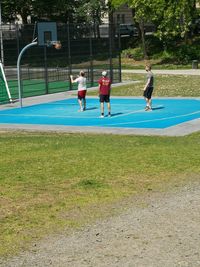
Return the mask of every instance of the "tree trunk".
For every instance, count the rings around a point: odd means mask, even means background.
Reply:
[[[147,59],[147,53],[146,49],[145,36],[144,22],[142,19],[139,23],[140,30],[141,34],[141,38],[143,51],[144,59]]]

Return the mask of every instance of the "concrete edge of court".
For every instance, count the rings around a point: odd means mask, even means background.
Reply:
[[[151,129],[125,128],[127,129],[121,128],[115,128],[93,127],[89,126],[85,127],[81,126],[81,127],[77,126],[47,125],[38,125],[18,124],[0,124],[0,132],[9,131],[17,131],[40,132],[54,132],[71,133],[104,134],[130,135],[134,135],[155,136],[183,136],[188,135],[192,133],[200,131],[200,119],[195,119],[195,120],[179,124],[180,125],[170,127],[165,129]]]
[[[80,126],[44,125],[12,124],[0,124],[0,131],[31,131],[48,132],[83,133],[106,134],[134,135],[163,136],[184,136],[195,132],[200,131],[200,119],[196,119],[194,120],[179,124],[178,125],[163,129],[152,129],[124,128],[116,128],[94,127],[88,126],[86,127]],[[25,107],[49,102],[62,100],[68,98],[75,97],[76,93],[76,90],[72,91],[68,91],[54,94],[44,95],[26,98],[23,99],[23,106]],[[16,102],[12,104],[6,104],[1,106],[1,110],[11,109],[19,107],[19,103]],[[114,84],[113,87],[129,84],[137,83],[139,81],[129,81],[131,82],[126,82]],[[88,91],[97,90],[98,87],[93,87],[88,89]],[[169,97],[172,99],[183,99],[186,97]],[[141,98],[143,97],[120,97],[121,98]],[[199,99],[198,97],[189,97],[189,99]],[[117,98],[115,95],[113,98]],[[163,97],[157,97],[161,99]]]

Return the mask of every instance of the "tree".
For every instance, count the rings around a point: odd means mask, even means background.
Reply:
[[[134,10],[134,19],[139,25],[141,33],[141,37],[144,54],[146,57],[146,51],[144,29],[144,24],[149,21],[153,22],[157,29],[155,35],[157,35],[162,42],[166,45],[177,38],[182,39],[187,43],[189,33],[191,32],[191,27],[194,22],[195,17],[197,12],[196,3],[200,3],[200,0],[137,0],[111,0],[112,4],[116,7],[126,3]]]
[[[81,18],[82,16],[82,20],[89,23],[96,24],[96,23],[99,24],[101,23],[102,16],[106,9],[105,1],[103,0],[95,0],[89,1],[84,0],[80,1],[83,2],[77,8],[76,12],[78,18],[78,13]]]
[[[133,9],[134,17],[134,19],[139,26],[141,34],[141,38],[143,50],[144,58],[147,58],[146,46],[145,39],[145,30],[144,26],[146,22],[149,22],[153,13],[152,6],[152,0],[111,0],[112,4],[116,7],[118,7],[123,4],[128,4],[129,7]]]
[[[12,1],[8,0],[2,0],[2,16],[4,22],[12,22],[17,19],[17,15],[21,15],[23,23],[27,23],[27,16],[30,15],[36,20],[46,19],[47,20],[53,20],[63,22],[72,22],[76,16],[76,11],[79,6],[84,0],[77,1],[77,0],[49,0],[48,1],[44,0],[16,0]]]
[[[66,23],[67,22],[73,22],[74,20],[75,14],[80,2],[82,2],[82,0],[79,1],[75,0],[69,0],[71,1],[65,0],[56,0],[58,1],[52,0],[48,0],[48,4],[46,0],[32,0],[32,8],[33,12],[32,12],[35,18],[35,20],[49,20]]]
[[[16,0],[12,1],[8,0],[2,0],[2,13],[4,22],[12,22],[16,19],[19,14],[22,18],[23,23],[27,23],[27,16],[30,15],[36,20],[46,19],[49,20],[53,20],[61,22],[73,22],[77,23],[81,22],[100,23],[103,12],[106,10],[106,5],[104,0],[93,0],[89,1],[83,0],[56,0],[58,1],[52,0]]]
[[[159,0],[160,5],[159,7],[161,8],[156,8],[155,11],[155,15],[153,19],[154,23],[157,24],[157,30],[156,34],[160,39],[166,43],[171,42],[169,41],[173,40],[178,37],[184,39],[185,42],[187,42],[189,31],[190,33],[191,27],[191,26],[196,15],[196,1],[192,0],[181,0],[177,1],[171,0],[166,1],[164,0]]]

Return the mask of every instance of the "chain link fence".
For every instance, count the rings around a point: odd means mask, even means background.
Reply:
[[[87,75],[88,87],[96,86],[101,74],[102,70],[107,70],[113,83],[121,82],[121,59],[120,55],[121,47],[121,39],[114,25],[107,25],[102,28],[100,25],[74,24],[57,24],[58,38],[62,44],[62,49],[58,50],[52,47],[42,47],[38,46],[32,47],[25,52],[21,61],[21,75],[22,97],[26,97],[53,93],[76,89],[70,82],[69,76],[72,75],[76,76],[80,70],[84,70]],[[23,25],[14,24],[10,25],[1,25],[1,56],[12,97],[17,100],[18,96],[17,73],[17,61],[19,53],[27,44],[31,43],[37,34],[35,30],[37,25]],[[0,102],[5,102],[6,98],[0,92]]]

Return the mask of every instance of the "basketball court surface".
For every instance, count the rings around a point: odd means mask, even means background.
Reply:
[[[87,109],[83,112],[78,111],[79,107],[75,96],[48,102],[28,105],[21,108],[17,107],[12,107],[0,108],[0,129],[22,129],[39,130],[43,131],[48,130],[56,131],[77,132],[115,133],[120,134],[134,134],[157,135],[185,135],[200,130],[200,98],[153,98],[153,111],[144,111],[145,103],[143,98],[125,97],[112,97],[111,102],[112,114],[111,118],[107,116],[107,107],[105,103],[105,117],[100,119],[100,110],[98,97],[87,97]]]

